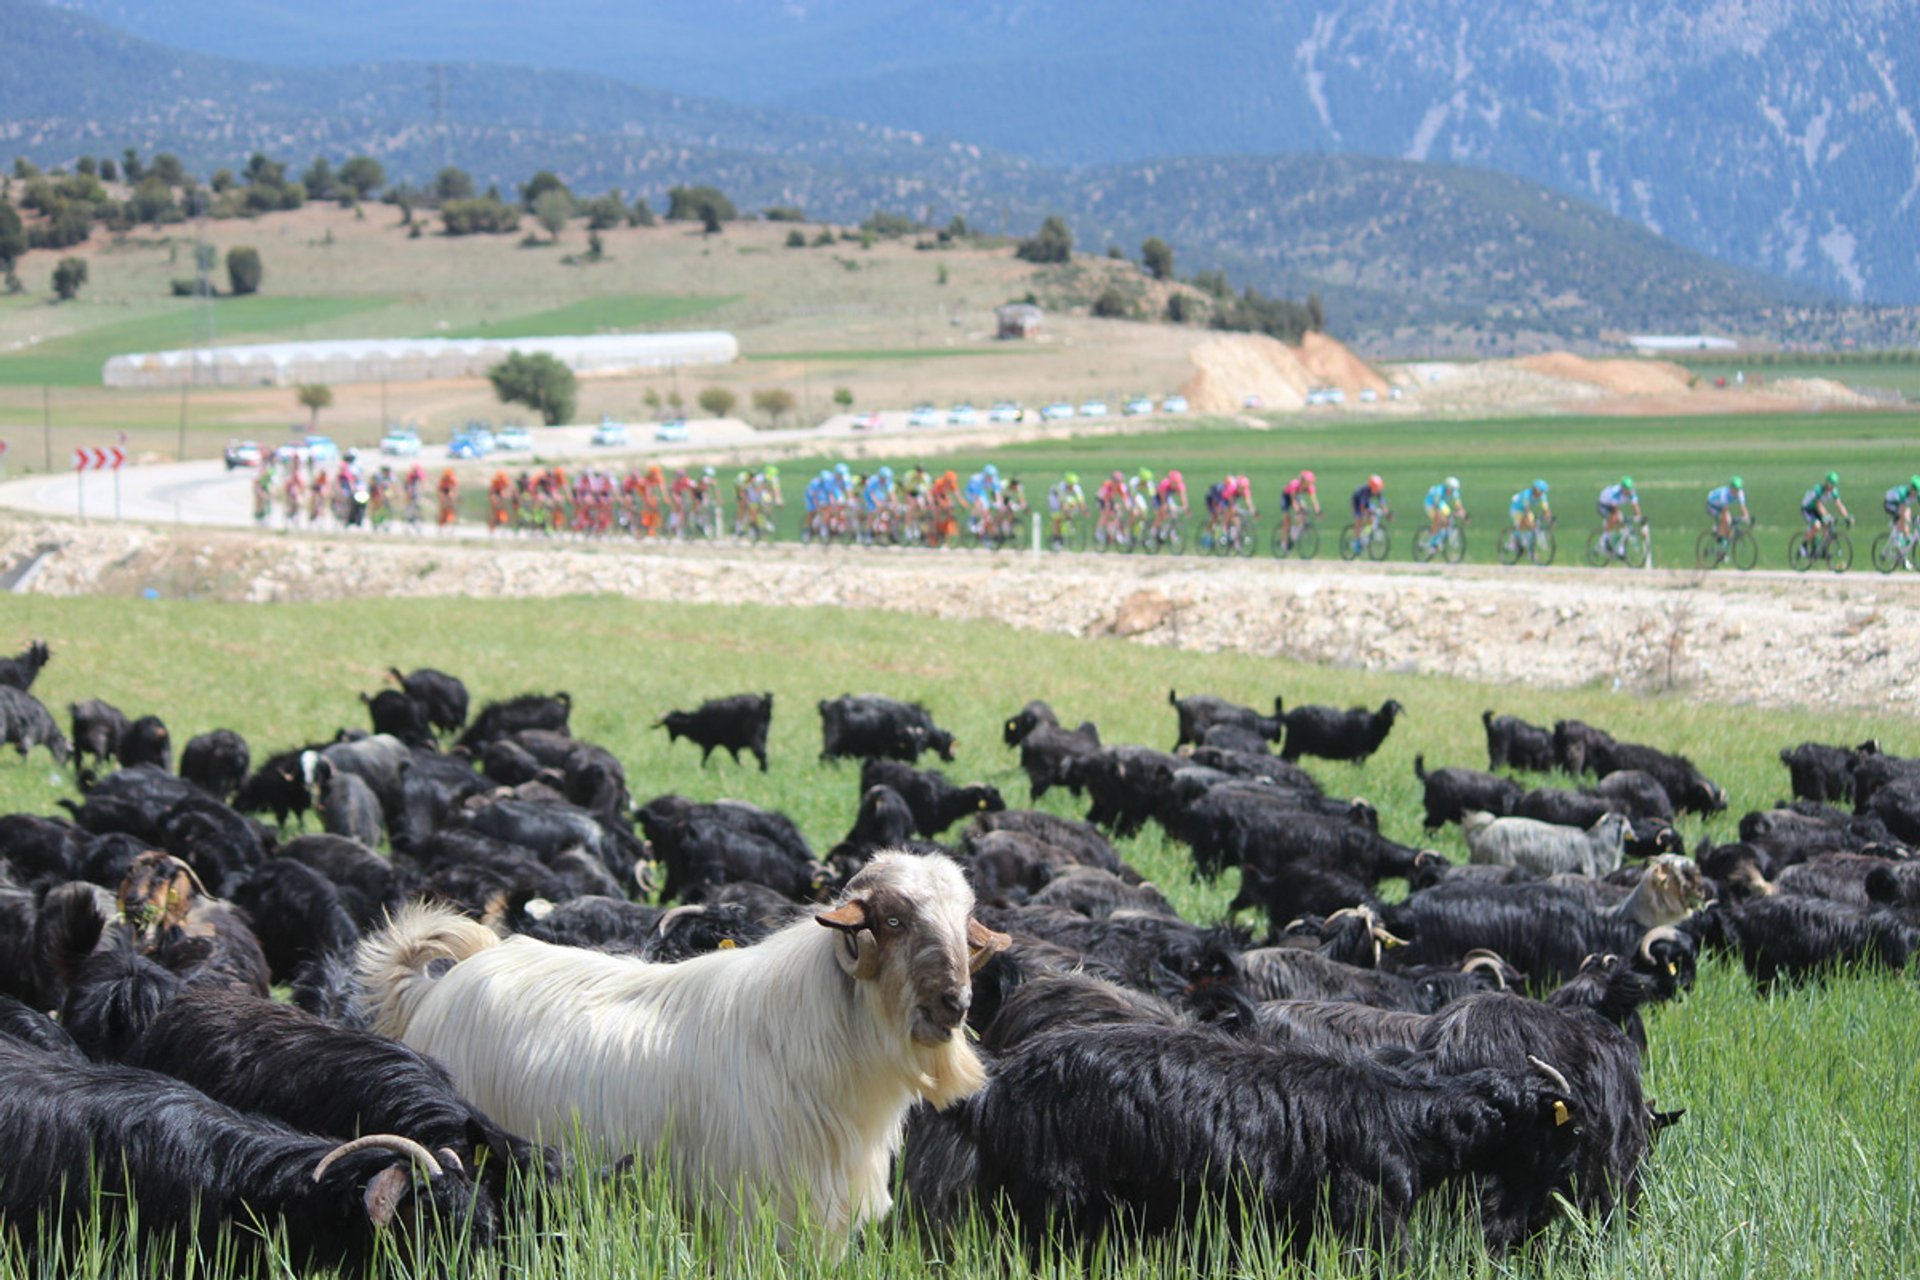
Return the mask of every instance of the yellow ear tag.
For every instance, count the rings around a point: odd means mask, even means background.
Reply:
[[[1565,1125],[1570,1119],[1570,1114],[1566,1105],[1563,1101],[1556,1099],[1553,1104],[1553,1111],[1556,1127]]]
[[[1667,969],[1670,976],[1677,976],[1677,963],[1669,962]]]
[[[734,940],[727,938],[720,941],[718,945],[718,950],[729,950],[736,949],[737,945]]]

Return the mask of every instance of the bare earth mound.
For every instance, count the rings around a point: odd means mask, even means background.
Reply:
[[[1194,347],[1189,355],[1198,372],[1181,388],[1193,409],[1205,412],[1233,412],[1242,408],[1248,396],[1259,396],[1265,409],[1296,409],[1304,407],[1308,390],[1325,386],[1339,387],[1351,398],[1367,388],[1384,395],[1388,383],[1338,341],[1322,334],[1308,334],[1298,349],[1266,335],[1236,334],[1214,337]]]
[[[1633,359],[1590,359],[1561,351],[1520,358],[1515,363],[1524,368],[1554,378],[1591,385],[1613,395],[1669,395],[1687,392],[1692,377],[1688,371],[1677,364]]]

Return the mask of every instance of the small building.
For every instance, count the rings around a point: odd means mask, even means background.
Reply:
[[[1040,331],[1045,314],[1039,306],[1028,303],[1010,303],[996,308],[997,334],[998,339],[1027,339],[1036,336]]]

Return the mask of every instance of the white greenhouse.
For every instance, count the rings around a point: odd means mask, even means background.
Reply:
[[[358,339],[238,345],[115,355],[104,364],[103,383],[116,389],[197,386],[286,386],[303,383],[337,384],[483,376],[487,369],[513,352],[551,354],[583,377],[732,362],[740,355],[736,337],[723,331],[481,339]]]

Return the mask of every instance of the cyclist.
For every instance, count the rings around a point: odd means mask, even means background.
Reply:
[[[1291,547],[1304,520],[1306,508],[1309,504],[1315,517],[1321,516],[1321,508],[1317,498],[1316,477],[1312,471],[1304,469],[1283,487],[1280,502],[1280,508],[1286,527],[1286,546]]]
[[[1733,508],[1737,506],[1739,510],[1739,518],[1744,522],[1751,522],[1742,478],[1734,475],[1728,483],[1710,491],[1706,499],[1707,514],[1713,520],[1717,536],[1723,539],[1729,538],[1732,532]]]
[[[1156,482],[1154,474],[1150,468],[1141,467],[1136,474],[1128,483],[1130,504],[1137,515],[1145,518],[1154,502],[1156,491]]]
[[[834,502],[834,476],[830,469],[822,469],[806,486],[803,495],[806,524],[816,536],[823,533],[824,514]]]
[[[1017,519],[1028,510],[1028,504],[1022,483],[1018,476],[1007,477],[998,499],[998,512],[996,517],[1003,525],[1000,536],[1004,539],[1010,540],[1018,534]]]
[[[761,482],[757,487],[757,500],[763,508],[779,508],[784,506],[784,498],[781,487],[778,466],[769,464],[760,475]]]
[[[933,512],[932,535],[935,542],[944,542],[951,539],[958,530],[953,518],[952,509],[959,491],[959,481],[956,473],[950,467],[935,480],[929,491],[929,509]]]
[[[1536,479],[1533,483],[1512,495],[1509,510],[1510,521],[1518,543],[1524,533],[1528,539],[1540,521],[1551,522],[1552,516],[1549,500],[1549,484],[1543,479]]]
[[[1350,504],[1354,519],[1352,538],[1356,546],[1364,546],[1369,526],[1381,518],[1387,509],[1384,497],[1384,481],[1379,475],[1373,474],[1351,494]]]
[[[491,478],[489,484],[489,533],[497,532],[507,526],[511,518],[512,496],[511,482],[505,470],[498,470]]]
[[[286,524],[289,529],[296,528],[302,507],[302,500],[305,488],[299,456],[290,459],[288,472],[282,488],[282,494]]]
[[[1817,530],[1831,523],[1835,513],[1851,522],[1852,518],[1839,494],[1839,478],[1837,472],[1829,471],[1823,480],[1804,494],[1801,509],[1806,526],[1802,536],[1805,545],[1812,548]]]
[[[1113,533],[1123,532],[1125,528],[1124,512],[1129,493],[1127,479],[1121,470],[1115,470],[1101,486],[1096,495],[1100,514],[1100,523]]]
[[[984,531],[991,507],[998,498],[1001,486],[996,464],[989,463],[970,477],[962,493],[971,514],[971,526],[976,533]]]
[[[902,478],[900,488],[901,494],[908,507],[919,507],[924,505],[932,480],[924,466],[916,462]]]
[[[265,526],[272,510],[274,483],[274,466],[269,458],[261,463],[253,483],[253,514],[256,524]]]
[[[1067,472],[1048,489],[1047,504],[1049,512],[1049,539],[1058,539],[1065,521],[1083,516],[1086,509],[1086,499],[1076,472]]]
[[[448,528],[454,524],[457,516],[458,496],[458,482],[453,470],[449,468],[444,470],[437,484],[438,502],[438,524],[440,528]]]
[[[1467,515],[1461,491],[1461,483],[1456,476],[1448,476],[1441,482],[1431,487],[1424,496],[1424,507],[1430,523],[1429,541],[1437,544],[1441,530],[1451,515],[1456,514],[1464,521]]]
[[[1643,518],[1633,480],[1630,476],[1623,476],[1618,483],[1606,486],[1598,495],[1596,506],[1598,513],[1604,522],[1605,535],[1602,541],[1602,548],[1611,555],[1619,553],[1619,540],[1617,532],[1623,520],[1622,507],[1631,506],[1633,518],[1638,522]]]
[[[1891,528],[1901,539],[1911,540],[1913,533],[1914,509],[1920,502],[1920,475],[1910,476],[1906,483],[1887,490],[1883,500],[1883,508],[1889,517]]]
[[[1160,480],[1154,491],[1155,512],[1154,527],[1156,534],[1163,533],[1177,522],[1185,514],[1189,504],[1187,491],[1183,475],[1179,469],[1170,469],[1166,476]]]

